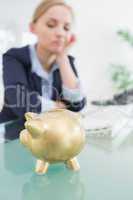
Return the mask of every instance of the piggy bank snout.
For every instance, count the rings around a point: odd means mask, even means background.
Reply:
[[[22,132],[21,130],[20,137],[20,142],[24,145],[28,145],[29,141],[29,135],[27,131],[28,130],[23,130]]]

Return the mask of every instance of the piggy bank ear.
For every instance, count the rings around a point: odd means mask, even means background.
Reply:
[[[27,121],[33,119],[34,119],[39,115],[37,114],[32,112],[29,112],[25,113],[26,122]]]
[[[34,120],[29,120],[25,122],[25,127],[28,131],[30,134],[31,135],[36,138],[36,137],[40,137],[43,133],[44,131],[43,126],[41,120],[37,119],[32,119]]]

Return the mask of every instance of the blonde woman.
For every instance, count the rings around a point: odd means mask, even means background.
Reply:
[[[47,111],[56,108],[65,108],[77,112],[81,110],[85,106],[86,102],[86,98],[83,94],[77,72],[75,65],[75,61],[74,57],[70,56],[68,52],[70,48],[76,40],[76,36],[72,33],[73,17],[73,9],[62,0],[45,0],[40,3],[36,9],[33,15],[32,20],[30,24],[30,31],[37,36],[37,43],[33,45],[29,45],[21,48],[13,48],[6,52],[3,56],[3,64],[4,68],[3,73],[5,92],[5,103],[2,111],[0,117],[0,121],[5,121],[20,118],[24,118],[24,114],[29,111],[38,113]]]

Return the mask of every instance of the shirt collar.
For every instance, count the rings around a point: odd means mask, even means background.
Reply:
[[[39,60],[36,52],[35,45],[37,44],[33,44],[29,46],[30,52],[31,63],[32,65],[31,71],[35,73],[39,76],[44,79],[49,79],[49,76],[51,76],[55,70],[59,68],[60,67],[56,64],[57,63],[53,64],[52,68],[49,73],[44,69]]]

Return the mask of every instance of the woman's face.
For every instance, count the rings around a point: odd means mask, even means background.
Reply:
[[[32,24],[31,25],[31,31],[37,36],[38,40],[38,44],[44,49],[51,52],[52,53],[59,53],[63,50],[70,39],[71,37],[71,30],[72,20],[72,16],[71,12],[67,7],[59,5],[55,5],[47,10],[47,12],[42,15],[37,21],[36,23]]]

